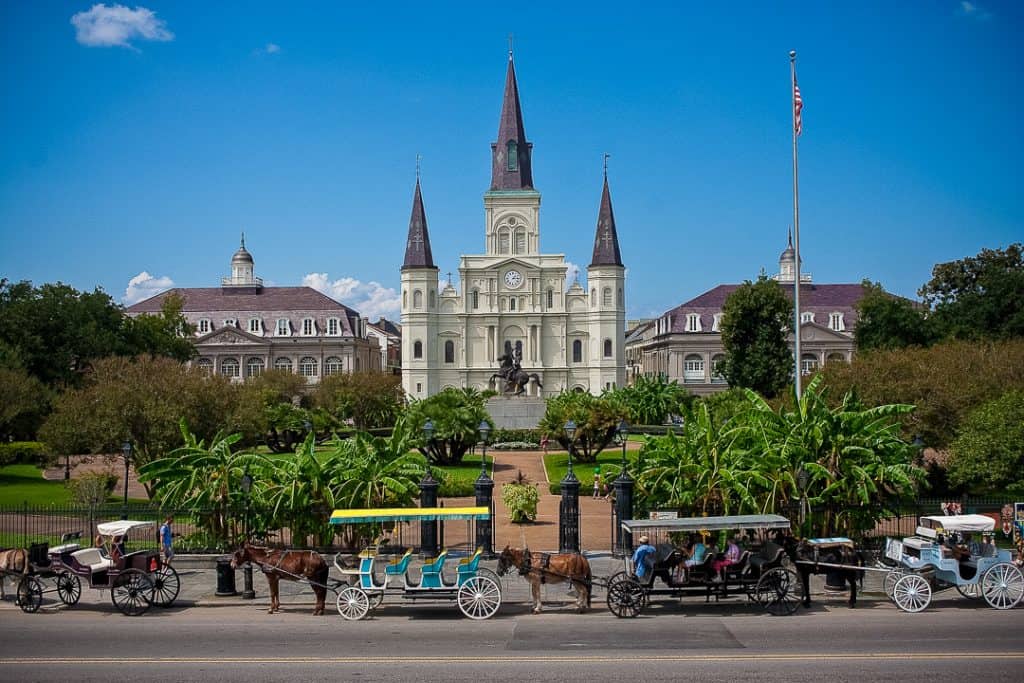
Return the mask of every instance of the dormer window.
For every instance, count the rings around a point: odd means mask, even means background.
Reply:
[[[303,336],[313,336],[316,332],[316,328],[314,320],[311,318],[304,318],[302,324],[302,332]]]
[[[237,327],[237,320],[233,318],[229,318],[224,320],[224,327],[229,327],[233,328]]]
[[[835,331],[844,331],[845,329],[844,314],[840,312],[831,312],[829,320],[829,328]]]
[[[518,171],[518,150],[516,141],[510,140],[507,144],[507,171]]]
[[[687,317],[687,326],[686,328],[687,332],[702,332],[701,321],[701,315],[694,313],[690,313]]]
[[[327,336],[337,336],[340,331],[339,320],[336,318],[327,318]]]
[[[275,332],[276,336],[290,336],[290,324],[288,318],[281,318],[276,320],[276,325]]]
[[[716,313],[713,315],[712,328],[712,332],[720,332],[720,326],[722,315],[722,313]]]
[[[198,320],[197,325],[197,332],[199,335],[208,334],[212,329],[211,320],[206,318]]]
[[[259,335],[262,334],[262,323],[261,319],[257,318],[251,318],[248,323],[248,332],[255,335]]]
[[[801,315],[801,323],[811,323],[815,322],[815,314],[812,312],[803,312]]]

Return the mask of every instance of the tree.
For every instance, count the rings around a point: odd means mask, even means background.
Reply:
[[[159,314],[143,314],[133,318],[125,318],[125,334],[130,354],[148,353],[155,356],[164,356],[184,362],[192,359],[197,353],[193,342],[194,326],[188,323],[182,312],[184,300],[180,295],[172,294],[165,298]]]
[[[862,284],[864,289],[864,295],[857,304],[858,320],[855,332],[856,346],[859,352],[875,349],[897,349],[912,346],[928,346],[935,341],[936,336],[926,307],[886,292],[880,284],[864,280]]]
[[[6,442],[11,439],[18,440],[27,440],[34,437],[43,418],[47,412],[51,398],[50,391],[37,379],[31,376],[22,369],[8,368],[0,366],[0,440]]]
[[[642,375],[637,378],[633,385],[619,389],[613,392],[629,411],[629,421],[635,425],[662,425],[673,415],[681,415],[686,407],[695,397],[675,381],[670,381],[662,375],[651,377]]]
[[[732,387],[749,388],[769,398],[774,397],[793,380],[793,355],[788,345],[786,335],[793,330],[793,306],[776,281],[769,279],[763,274],[753,283],[747,281],[732,293],[725,302],[720,326],[722,343],[726,356],[720,367],[723,376]]]
[[[181,420],[185,419],[200,440],[211,438],[221,430],[233,408],[237,393],[226,377],[208,375],[200,369],[187,367],[171,359],[142,356],[134,359],[116,357],[97,360],[83,388],[68,390],[55,401],[54,411],[47,419],[40,431],[41,438],[58,454],[89,452],[98,453],[120,452],[122,441],[127,440],[133,444],[132,457],[136,467],[164,456],[182,444]]]
[[[952,454],[947,466],[951,484],[964,486],[975,493],[1018,495],[1024,494],[1024,390],[1013,390],[979,407],[969,415],[951,448]]]
[[[339,421],[350,420],[356,428],[364,429],[392,426],[404,405],[404,393],[401,387],[401,377],[391,374],[368,372],[334,374],[323,378],[312,395],[314,405],[328,411]]]
[[[984,249],[976,256],[937,265],[933,268],[932,279],[918,291],[928,306],[933,307],[936,323],[942,335],[960,339],[1004,339],[1024,337],[1024,245],[1015,242],[1004,249]]]
[[[573,455],[581,462],[595,462],[598,454],[614,439],[619,423],[628,416],[628,408],[613,395],[597,397],[587,392],[565,391],[547,400],[545,415],[537,426],[546,437],[556,440],[564,448],[569,448],[569,442],[565,433],[565,424],[571,420],[577,425],[573,441]]]
[[[271,459],[261,477],[267,480],[265,497],[267,510],[273,525],[290,528],[293,540],[306,543],[311,535],[317,544],[328,545],[335,534],[328,521],[336,503],[335,491],[350,474],[339,462],[339,452],[337,448],[324,453],[317,453],[315,435],[310,433],[296,449],[294,457]]]
[[[374,508],[405,505],[411,502],[418,493],[418,484],[426,473],[427,460],[420,454],[415,452],[414,447],[420,437],[403,416],[395,425],[391,437],[373,437],[360,431],[351,439],[335,441],[332,445],[338,461],[338,471],[344,473],[344,477],[339,483],[336,499],[338,506],[346,508]]]
[[[447,388],[433,396],[412,403],[406,413],[407,423],[413,434],[420,435],[428,418],[433,424],[434,431],[430,442],[419,449],[431,462],[441,465],[458,464],[471,447],[480,441],[479,425],[484,422],[493,430],[493,422],[486,410],[484,395],[472,388],[459,389]]]

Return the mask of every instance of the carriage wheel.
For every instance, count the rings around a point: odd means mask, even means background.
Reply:
[[[148,574],[136,569],[129,569],[122,572],[117,576],[111,589],[111,598],[114,605],[124,614],[128,616],[139,616],[148,610],[153,593],[153,583]]]
[[[908,574],[898,579],[893,588],[893,600],[900,609],[906,612],[916,613],[926,608],[930,603],[932,592],[929,582],[919,575],[915,574]]]
[[[989,605],[997,609],[1009,609],[1017,605],[1024,596],[1024,575],[1019,568],[1009,563],[999,563],[990,568],[982,577],[981,584],[981,591]]]
[[[370,602],[369,597],[366,592],[359,588],[350,586],[343,589],[338,593],[337,602],[337,608],[340,615],[347,620],[360,620],[365,617],[370,608]]]
[[[180,590],[180,580],[176,571],[170,565],[163,565],[160,569],[150,574],[153,585],[152,603],[160,607],[170,607],[177,597]]]
[[[609,584],[607,590],[607,602],[609,609],[617,618],[633,618],[639,615],[646,604],[646,595],[642,586],[634,580],[628,578],[624,578]]]
[[[974,600],[981,600],[983,596],[981,585],[980,583],[975,583],[959,585],[956,586],[957,591],[964,597]]]
[[[907,571],[901,568],[897,568],[889,571],[885,576],[883,580],[883,589],[891,601],[893,598],[893,591],[895,586],[899,579],[906,575]]]
[[[494,615],[500,607],[502,598],[499,584],[488,576],[478,575],[468,579],[459,589],[457,595],[457,603],[463,614],[471,619],[478,620],[488,619]]]
[[[63,571],[57,576],[56,583],[57,592],[62,602],[68,606],[72,606],[78,603],[81,595],[81,583],[79,577],[66,571]]]
[[[794,571],[780,567],[776,567],[763,574],[758,581],[754,589],[754,598],[762,608],[774,616],[782,616],[794,613],[800,605],[799,584],[799,578]]]
[[[41,582],[36,578],[27,574],[19,582],[17,589],[17,604],[24,613],[36,613],[41,606],[43,589]]]

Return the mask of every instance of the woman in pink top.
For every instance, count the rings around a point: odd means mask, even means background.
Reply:
[[[724,577],[724,571],[727,567],[737,563],[741,556],[741,551],[737,541],[738,535],[732,538],[728,541],[726,551],[723,559],[716,560],[712,562],[712,568],[716,573],[715,581],[721,581]]]

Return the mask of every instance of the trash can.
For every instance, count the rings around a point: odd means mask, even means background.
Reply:
[[[219,557],[216,562],[217,582],[216,596],[233,596],[238,594],[235,583],[235,572],[231,565],[231,558],[226,556],[224,557]]]

